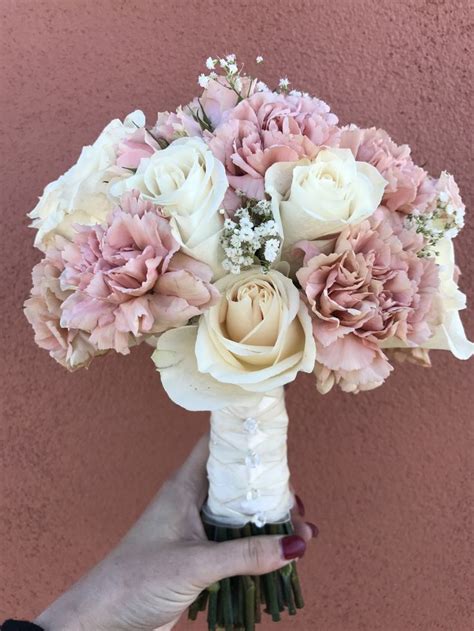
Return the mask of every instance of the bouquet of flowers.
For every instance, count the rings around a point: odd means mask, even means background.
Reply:
[[[393,361],[408,361],[430,366],[429,349],[446,349],[462,360],[473,355],[474,345],[466,339],[459,314],[466,301],[458,286],[459,270],[455,263],[453,240],[464,224],[464,206],[453,177],[445,171],[435,179],[413,161],[408,145],[397,145],[383,129],[342,126],[325,102],[290,88],[284,77],[274,91],[242,70],[234,55],[206,60],[208,72],[199,76],[201,95],[174,112],[159,112],[155,125],[147,126],[141,110],[108,124],[93,145],[84,148],[75,166],[46,187],[31,215],[36,233],[35,244],[45,255],[33,270],[33,288],[24,311],[34,330],[36,343],[70,371],[88,365],[94,357],[113,350],[124,355],[144,340],[155,347],[152,357],[169,397],[187,410],[211,410],[209,493],[202,515],[208,536],[216,541],[265,533],[292,533],[289,512],[293,504],[286,453],[287,419],[283,387],[295,379],[299,371],[314,373],[317,390],[324,394],[336,386],[353,394],[380,386],[393,370]],[[262,577],[233,577],[209,588],[190,609],[191,619],[207,607],[209,627],[253,629],[263,609],[277,622],[285,609],[291,614],[304,605],[294,563]]]

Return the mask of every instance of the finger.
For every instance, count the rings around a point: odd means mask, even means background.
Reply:
[[[174,529],[176,525],[174,517],[183,515],[187,509],[194,507],[197,516],[206,497],[208,486],[205,465],[208,455],[209,434],[205,434],[197,443],[189,456],[180,469],[164,483],[160,490],[150,503],[134,527],[127,536],[144,536],[144,533],[154,533],[155,538],[164,534],[168,534],[166,526],[170,526]],[[160,528],[155,527],[162,511],[167,517],[168,524],[162,524]],[[177,512],[177,507],[183,510]]]
[[[291,510],[291,519],[295,534],[300,536],[308,543],[313,538],[317,537],[319,530],[315,524],[308,522],[304,519],[305,513],[305,507],[302,500],[295,492],[293,486],[291,489],[293,496],[293,507]]]
[[[201,579],[205,582],[213,583],[223,578],[238,575],[259,575],[274,571],[288,564],[291,560],[302,557],[306,549],[306,543],[301,537],[294,535],[284,537],[276,536],[259,536],[249,537],[237,540],[219,543],[210,543],[203,545],[201,551],[203,559],[201,564],[202,574]]]
[[[191,501],[194,501],[201,507],[207,495],[208,485],[206,466],[209,455],[209,434],[207,433],[199,440],[186,460],[180,468],[176,472],[174,476],[174,481],[185,490],[189,492]]]
[[[300,496],[294,491],[293,487],[291,487],[291,490],[293,498],[293,504],[291,510],[292,515],[297,514],[304,518],[305,514],[305,506]]]
[[[316,536],[318,531],[317,527],[309,522],[306,522],[299,514],[294,514],[292,517],[292,522],[294,533],[304,539],[306,543],[307,543]]]

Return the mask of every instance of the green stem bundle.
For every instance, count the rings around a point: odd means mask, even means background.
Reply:
[[[276,622],[281,621],[281,614],[286,611],[293,616],[304,604],[295,561],[279,570],[260,576],[244,576],[227,578],[215,583],[202,592],[190,607],[188,616],[190,620],[196,620],[200,611],[207,611],[208,631],[216,631],[221,628],[227,631],[255,631],[255,625],[262,620],[262,610]],[[221,542],[246,537],[270,534],[275,535],[289,535],[294,533],[291,522],[277,524],[268,524],[261,528],[248,524],[241,528],[229,528],[205,523],[206,534],[211,541]]]

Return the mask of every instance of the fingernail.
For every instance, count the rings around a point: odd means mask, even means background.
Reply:
[[[295,495],[295,500],[299,514],[302,516],[306,515],[305,514],[305,509],[304,504],[301,499],[296,493]]]
[[[319,528],[314,524],[310,522],[306,522],[312,532],[312,537],[315,538],[318,536],[319,532]]]
[[[290,560],[303,557],[306,549],[306,545],[304,540],[300,537],[295,535],[285,536],[281,541],[282,551],[283,556],[286,560]]]

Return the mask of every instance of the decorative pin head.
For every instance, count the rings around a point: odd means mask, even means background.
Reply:
[[[258,422],[255,418],[251,417],[247,417],[244,422],[244,429],[246,433],[251,434],[255,434],[258,430]]]

